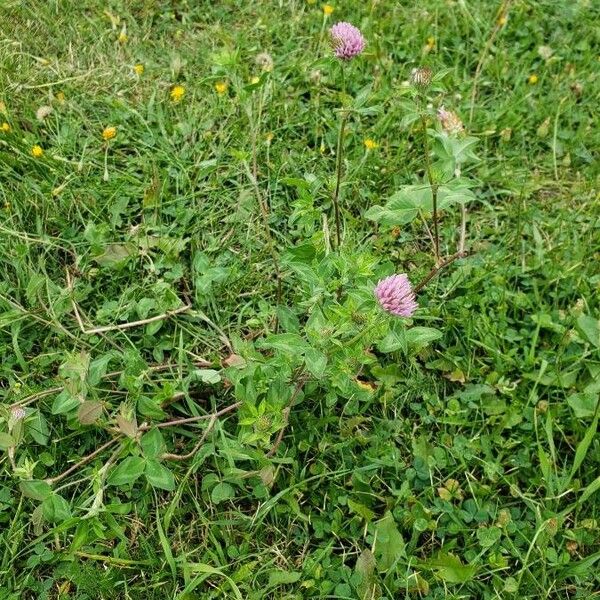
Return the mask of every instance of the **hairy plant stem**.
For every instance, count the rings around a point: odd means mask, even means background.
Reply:
[[[439,272],[448,266],[456,260],[462,258],[464,258],[470,254],[466,251],[461,251],[449,256],[445,259],[437,264],[413,289],[413,292],[416,294],[428,284],[430,280],[434,278]]]
[[[341,245],[341,218],[339,202],[339,196],[341,184],[343,165],[343,141],[348,114],[346,110],[342,110],[340,120],[340,124],[338,134],[336,154],[336,183],[333,198],[334,215],[336,226],[336,249],[339,249]]]
[[[438,215],[437,206],[438,185],[434,180],[431,165],[430,153],[427,130],[427,118],[423,105],[421,112],[421,120],[423,132],[423,149],[426,173],[432,196],[434,235],[434,253],[436,264],[440,263],[439,242]],[[424,100],[422,102],[424,106]]]
[[[282,278],[278,254],[271,233],[269,222],[269,216],[270,212],[268,202],[261,192],[258,182],[258,141],[263,109],[263,95],[261,90],[256,120],[253,117],[253,112],[252,107],[249,107],[247,113],[249,118],[251,131],[251,142],[252,168],[245,162],[247,174],[252,184],[253,188],[260,210],[263,223],[265,237],[269,251],[271,255],[275,272],[277,289],[277,305],[281,304],[282,292]]]
[[[265,238],[272,259],[275,272],[277,288],[277,304],[280,304],[282,296],[282,280],[281,271],[279,263],[279,259],[271,233],[269,222],[269,209],[267,204],[261,193],[256,176],[250,169],[249,165],[245,162],[244,164],[249,178],[252,184],[259,206],[262,219]]]

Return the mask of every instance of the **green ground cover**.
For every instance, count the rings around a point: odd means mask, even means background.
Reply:
[[[305,1],[2,1],[0,14],[0,599],[388,598],[562,599],[598,597],[600,586],[600,440],[598,436],[600,377],[600,202],[598,192],[598,7],[593,1],[375,0],[324,5]],[[383,313],[372,294],[379,278],[405,272],[415,285],[434,269],[432,196],[422,142],[428,139],[430,173],[439,192],[440,255],[446,258],[461,249],[461,203],[467,201],[465,254],[438,272],[418,294],[419,310],[408,320]],[[360,27],[368,47],[342,70],[329,45],[328,28],[339,19]],[[341,244],[336,244],[335,196],[339,122],[345,120],[339,201]],[[461,115],[465,132],[445,134],[435,112],[442,106]],[[425,91],[410,84],[411,71],[422,64],[432,69],[434,82]]]

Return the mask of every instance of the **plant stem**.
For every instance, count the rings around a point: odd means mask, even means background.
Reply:
[[[423,148],[426,174],[431,189],[432,195],[434,234],[434,252],[436,264],[440,263],[439,242],[438,217],[437,204],[438,184],[434,181],[431,167],[430,154],[427,130],[427,118],[423,109],[421,112],[421,119],[423,131]]]
[[[458,259],[463,258],[469,255],[469,253],[465,251],[461,251],[463,252],[458,252],[446,258],[446,259],[439,263],[413,288],[413,292],[416,294],[428,284],[430,280],[438,274],[442,270],[453,262]]]
[[[279,263],[279,259],[271,233],[269,221],[269,208],[266,201],[263,197],[259,187],[257,178],[251,170],[247,162],[244,162],[248,178],[251,182],[259,205],[261,215],[263,222],[263,226],[265,237],[269,251],[271,255],[275,272],[277,285],[277,304],[280,304],[282,296],[282,277]]]
[[[342,175],[343,155],[343,141],[348,113],[342,109],[338,134],[336,156],[336,184],[333,199],[333,203],[336,226],[336,248],[339,249],[341,244],[341,219],[339,201],[339,195]]]

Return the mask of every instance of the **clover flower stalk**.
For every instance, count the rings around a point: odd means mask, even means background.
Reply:
[[[433,244],[436,264],[440,264],[438,215],[437,206],[438,185],[434,180],[431,164],[427,128],[426,99],[425,93],[432,81],[433,77],[432,71],[427,67],[418,67],[411,72],[411,81],[417,92],[418,101],[423,132],[423,149],[426,174],[432,195],[432,200],[434,235]]]
[[[348,62],[362,53],[366,45],[365,39],[358,28],[347,22],[338,22],[330,28],[329,32],[332,51],[335,57],[339,59],[342,73],[342,79],[345,93],[344,63]],[[342,108],[340,112],[340,121],[336,149],[336,183],[333,198],[334,215],[336,226],[336,249],[341,246],[341,218],[339,200],[343,166],[343,143],[348,112]]]

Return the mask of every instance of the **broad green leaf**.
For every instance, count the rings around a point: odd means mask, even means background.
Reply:
[[[44,481],[40,480],[25,480],[20,482],[19,487],[24,496],[41,501],[45,500],[52,492],[52,489],[50,485]]]
[[[598,393],[581,392],[573,394],[567,398],[567,402],[574,412],[576,417],[582,419],[590,418],[594,416],[599,401],[599,397]]]
[[[228,483],[224,482],[219,482],[213,489],[211,493],[211,500],[216,504],[222,502],[235,496],[235,491],[233,487]]]
[[[26,431],[33,439],[37,443],[41,445],[47,445],[50,433],[46,419],[39,409],[35,410],[25,421]]]
[[[146,464],[145,460],[141,457],[129,456],[119,463],[115,469],[110,474],[108,478],[108,484],[116,486],[131,484],[143,474]]]
[[[15,441],[11,435],[5,432],[0,432],[0,449],[2,450],[6,450],[6,449],[15,445]]]
[[[396,331],[391,329],[381,341],[377,345],[379,351],[383,353],[389,353],[401,350],[406,352],[407,348],[406,332],[404,330]]]
[[[405,543],[402,536],[398,530],[392,513],[389,510],[382,519],[376,523],[376,531],[377,535],[375,549],[375,554],[377,558],[377,566],[380,571],[386,571],[392,567],[397,560],[405,555]]]
[[[423,327],[413,327],[406,330],[404,335],[409,346],[413,347],[417,352],[428,345],[429,343],[442,337],[442,332],[435,328]]]
[[[113,357],[113,353],[109,352],[90,362],[88,371],[87,380],[90,386],[94,386],[98,384],[106,374],[110,362]]]
[[[272,587],[280,585],[291,584],[299,581],[301,577],[301,573],[297,571],[286,571],[279,570],[273,571],[269,574],[269,581],[268,583],[269,587]]]
[[[572,479],[584,461],[590,447],[595,437],[600,417],[600,413],[596,413],[592,422],[581,441],[577,446],[574,460],[571,472],[569,478],[569,484]],[[565,488],[568,486],[565,483]]]
[[[593,344],[595,347],[600,348],[600,320],[588,315],[581,315],[577,320],[577,325],[579,329],[589,342]]]
[[[82,403],[78,397],[74,396],[66,389],[65,389],[55,397],[51,409],[52,414],[56,415],[68,413],[78,407]]]
[[[375,572],[376,560],[373,554],[369,549],[365,549],[361,554],[357,560],[355,568],[355,572],[360,578],[360,582],[357,586],[357,590],[360,600],[377,600],[381,595],[380,590],[375,579]]]
[[[309,347],[308,343],[299,335],[294,333],[269,334],[265,339],[257,343],[257,346],[267,349],[275,349],[291,355],[298,355],[306,351]]]
[[[165,414],[161,406],[161,402],[156,396],[151,398],[147,396],[140,396],[137,402],[137,409],[139,414],[145,417],[157,420],[161,420]]]
[[[71,512],[69,504],[63,497],[55,493],[51,493],[42,503],[42,513],[45,520],[51,523],[61,523],[70,518],[71,516]]]
[[[499,541],[502,535],[502,531],[499,527],[493,526],[491,527],[481,527],[477,529],[477,538],[480,544],[484,548],[488,548],[492,547],[495,543]]]
[[[127,263],[129,259],[137,253],[135,247],[132,243],[123,244],[115,243],[106,245],[102,253],[94,257],[94,259],[101,267],[108,267],[121,268]]]
[[[305,362],[307,370],[316,378],[320,378],[324,375],[327,365],[327,356],[322,352],[313,348],[308,348],[305,353]]]
[[[221,380],[221,376],[217,370],[211,369],[198,369],[194,371],[194,376],[204,383],[209,384],[218,384]]]
[[[440,553],[437,557],[426,560],[421,565],[436,572],[441,579],[448,583],[454,583],[459,584],[466,583],[474,577],[477,571],[476,567],[472,565],[464,565],[456,555]]]
[[[149,459],[146,465],[145,474],[146,478],[152,487],[170,491],[175,490],[175,479],[173,473],[166,467],[155,459]]]
[[[148,458],[158,458],[164,452],[166,448],[163,436],[160,430],[155,427],[143,435],[140,442],[144,455]]]
[[[375,514],[372,510],[362,504],[351,499],[348,499],[347,504],[349,509],[363,518],[367,521],[371,521],[374,518]]]

